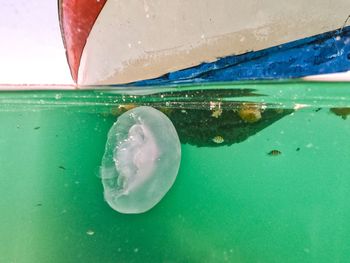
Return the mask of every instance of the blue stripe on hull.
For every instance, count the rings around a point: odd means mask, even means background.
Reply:
[[[264,50],[221,58],[214,62],[206,63],[190,68],[169,73],[161,77],[153,79],[140,81],[129,84],[135,86],[158,85],[190,83],[216,82],[227,81],[286,79],[298,78],[310,75],[342,72],[350,70],[350,25],[341,31],[339,30],[329,32],[269,48]]]

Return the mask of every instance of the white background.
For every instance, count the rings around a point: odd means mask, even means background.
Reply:
[[[57,0],[0,0],[0,84],[72,84],[73,82],[70,75],[61,37],[60,33],[58,17]]]

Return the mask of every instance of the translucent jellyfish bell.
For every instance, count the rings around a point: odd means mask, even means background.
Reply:
[[[115,210],[122,213],[142,213],[147,211],[156,205],[164,196],[172,186],[176,178],[180,166],[181,152],[180,142],[175,127],[165,114],[151,107],[141,106],[128,111],[120,116],[109,132],[105,151],[102,162],[101,171],[101,177],[104,189],[104,197],[108,204]]]

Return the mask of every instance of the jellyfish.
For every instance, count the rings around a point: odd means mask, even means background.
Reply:
[[[179,169],[181,157],[181,147],[179,138],[174,126],[165,114],[151,107],[141,106],[130,110],[122,114],[113,125],[109,132],[100,172],[104,191],[104,198],[111,208],[121,213],[134,214],[146,212],[158,204],[175,182]]]

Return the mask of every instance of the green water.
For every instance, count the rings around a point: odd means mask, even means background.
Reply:
[[[0,262],[250,262],[350,262],[350,117],[346,118],[347,109],[350,105],[350,84],[342,83],[252,83],[248,84],[178,87],[154,89],[151,95],[140,96],[137,90],[128,95],[122,90],[0,92]],[[99,174],[99,170],[108,131],[116,119],[122,105],[149,105],[161,108],[166,112],[180,110],[185,114],[192,111],[193,123],[210,109],[210,102],[221,103],[224,113],[239,108],[244,102],[256,103],[279,113],[283,110],[288,113],[270,122],[264,129],[256,127],[264,118],[253,124],[239,123],[237,129],[253,131],[245,140],[229,145],[210,145],[211,138],[203,139],[209,146],[198,147],[191,137],[182,147],[182,157],[180,171],[173,187],[159,204],[148,213],[137,215],[123,215],[112,210],[103,199],[103,190]],[[198,128],[198,134],[205,134],[206,122],[199,122],[205,126]],[[331,108],[342,108],[342,116],[335,115]],[[220,125],[220,116],[213,125]]]

